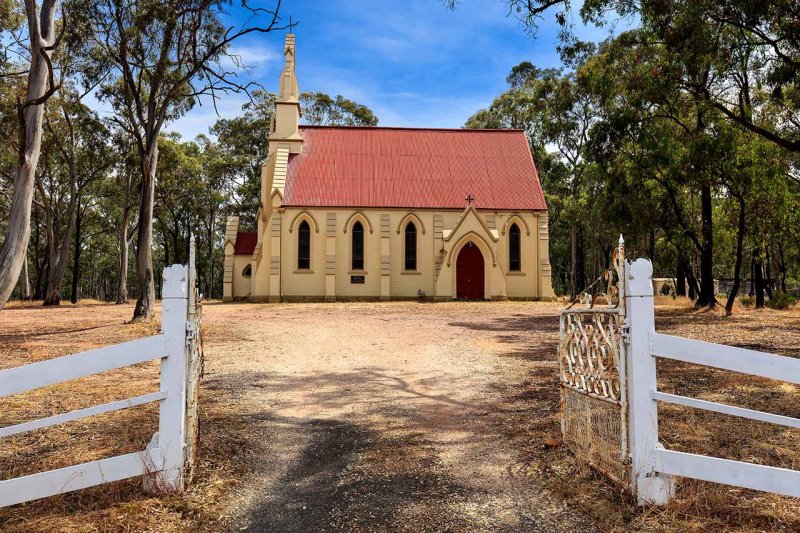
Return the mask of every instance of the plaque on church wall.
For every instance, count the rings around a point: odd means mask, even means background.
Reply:
[[[365,282],[365,276],[361,275],[353,275],[355,276],[351,276],[351,284],[364,284]]]

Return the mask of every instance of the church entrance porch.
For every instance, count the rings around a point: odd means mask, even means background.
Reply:
[[[485,297],[485,268],[483,256],[477,245],[470,240],[460,251],[456,263],[456,281],[457,289],[456,291],[457,299],[464,300],[483,300]]]

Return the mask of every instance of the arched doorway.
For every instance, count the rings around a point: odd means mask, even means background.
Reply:
[[[485,298],[485,283],[484,260],[481,252],[477,245],[470,240],[460,251],[456,263],[456,294],[458,299],[481,300]]]

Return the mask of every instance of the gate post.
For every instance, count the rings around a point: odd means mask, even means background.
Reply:
[[[674,482],[672,478],[656,471],[655,451],[659,447],[658,436],[657,403],[651,396],[651,392],[656,389],[656,360],[650,349],[651,334],[655,333],[652,276],[652,265],[649,260],[640,258],[633,262],[627,262],[625,290],[625,302],[630,344],[627,354],[629,421],[629,433],[631,457],[631,488],[639,504],[665,505],[674,495]]]
[[[163,450],[164,462],[163,471],[159,477],[156,488],[163,492],[181,492],[184,488],[183,470],[186,397],[186,377],[187,355],[186,332],[188,305],[188,275],[186,266],[177,264],[163,269],[162,330],[166,342],[167,356],[161,360],[161,368],[160,377],[161,391],[166,392],[166,397],[160,404],[158,440],[158,447]]]

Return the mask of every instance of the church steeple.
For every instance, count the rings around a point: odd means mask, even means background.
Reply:
[[[271,152],[279,146],[284,146],[288,148],[290,153],[300,153],[302,149],[302,139],[298,129],[301,113],[299,98],[300,94],[295,71],[296,51],[294,34],[287,34],[284,47],[285,65],[279,79],[279,90],[276,102],[276,108],[269,139]]]
[[[284,55],[285,57],[285,65],[280,77],[278,102],[298,102],[299,98],[299,92],[298,85],[295,73],[295,56],[296,52],[295,45],[295,34],[287,34],[285,41]]]

